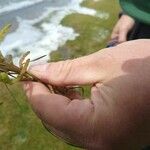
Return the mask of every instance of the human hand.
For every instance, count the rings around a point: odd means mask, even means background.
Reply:
[[[119,150],[128,150],[137,148],[144,145],[149,144],[150,140],[150,61],[150,40],[135,40],[137,41],[127,42],[112,48],[105,49],[90,55],[72,60],[63,61],[59,62],[36,66],[31,69],[31,72],[47,83],[59,86],[86,85],[93,85],[91,91],[91,95],[90,99],[82,100],[76,98],[76,95],[73,100],[61,95],[51,94],[47,88],[42,83],[28,82],[24,83],[24,87],[32,107],[39,117],[50,130],[64,139],[83,148],[94,150],[108,150],[112,149]]]
[[[122,15],[121,17],[116,24],[112,32],[111,37],[111,41],[109,42],[114,41],[116,41],[116,43],[121,43],[127,41],[127,36],[129,32],[133,27],[135,23],[134,19],[127,15]]]

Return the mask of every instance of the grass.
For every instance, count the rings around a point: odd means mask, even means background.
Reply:
[[[0,84],[1,92],[0,90],[0,150],[28,150],[26,149],[33,150],[77,150],[77,148],[69,146],[65,144],[59,140],[49,134],[41,124],[40,120],[36,116],[33,112],[26,100],[26,97],[22,90],[20,90],[20,85],[14,85],[10,87],[13,94],[21,106],[19,107],[12,97],[3,84]],[[119,8],[117,0],[100,0],[96,2],[92,0],[87,0],[82,3],[82,6],[84,6],[95,9],[98,11],[103,11],[107,12],[111,15],[108,20],[104,20],[99,18],[86,15],[77,14],[77,13],[69,15],[70,16],[65,17],[62,23],[65,26],[73,27],[76,32],[80,34],[74,41],[69,41],[64,45],[57,50],[51,53],[51,59],[54,61],[62,59],[72,58],[92,53],[106,46],[107,39],[108,40],[113,27],[117,19],[117,15]]]
[[[61,23],[65,26],[73,27],[73,29],[81,36],[79,36],[73,41],[69,41],[64,45],[57,50],[51,53],[51,60],[53,61],[63,59],[73,58],[89,54],[99,50],[105,47],[107,42],[109,39],[112,29],[118,18],[118,13],[120,9],[117,0],[102,0],[95,2],[92,0],[87,0],[82,3],[82,6],[85,6],[91,8],[96,9],[98,13],[105,12],[109,13],[109,18],[107,19],[100,19],[100,18],[87,15],[84,15],[75,13],[67,16]]]
[[[1,83],[0,87],[1,87],[0,97],[1,97],[0,101],[3,101],[3,103],[0,107],[0,122],[1,120],[0,127],[0,149],[3,150],[28,150],[26,149],[35,150],[75,150],[75,148],[69,146],[60,141],[48,133],[45,129],[41,124],[40,120],[38,119],[37,118],[31,109],[26,100],[26,97],[20,88],[20,85],[14,85],[8,88],[10,88],[12,92],[12,93],[15,97],[15,98],[19,103],[20,106],[16,103],[12,96],[6,89],[5,85]]]

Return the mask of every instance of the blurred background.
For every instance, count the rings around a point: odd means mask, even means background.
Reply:
[[[26,51],[31,51],[30,59],[34,59],[43,55],[48,55],[41,61],[55,61],[79,57],[85,55],[95,52],[105,47],[111,33],[113,27],[117,20],[120,9],[118,0],[47,0],[0,0],[0,28],[7,24],[12,24],[11,30],[2,43],[0,43],[0,48],[4,55],[11,54],[15,57],[15,63],[17,63],[19,57]],[[0,83],[1,92],[0,93],[0,150],[72,150],[76,150],[77,148],[69,146],[49,134],[42,125],[39,119],[35,116],[26,100],[25,93],[21,90],[20,85],[16,84],[9,87],[10,91],[8,91],[4,84]],[[16,99],[19,105],[15,102]]]

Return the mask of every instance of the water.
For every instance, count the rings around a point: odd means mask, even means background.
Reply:
[[[23,1],[17,0],[0,0],[0,28],[5,24],[10,23],[12,24],[11,32],[5,39],[1,44],[0,47],[3,51],[4,55],[9,54],[7,53],[14,55],[17,59],[24,51],[31,50],[31,59],[47,54],[47,57],[49,53],[54,50],[57,50],[58,47],[64,44],[69,40],[74,40],[79,34],[75,32],[73,28],[62,26],[61,23],[62,19],[69,14],[73,13],[77,13],[91,15],[103,19],[107,19],[109,16],[109,14],[102,12],[97,12],[93,9],[82,7],[80,5],[83,0],[21,0]]]

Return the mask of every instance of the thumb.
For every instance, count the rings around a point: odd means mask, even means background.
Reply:
[[[106,74],[106,70],[108,66],[110,66],[109,60],[110,60],[108,56],[106,55],[105,54],[104,49],[103,52],[99,52],[92,54],[88,56],[77,58],[77,59],[62,61],[54,63],[47,63],[42,65],[38,65],[31,67],[30,72],[32,73],[45,82],[51,84],[59,86],[74,85],[79,85],[92,84],[104,80]]]

